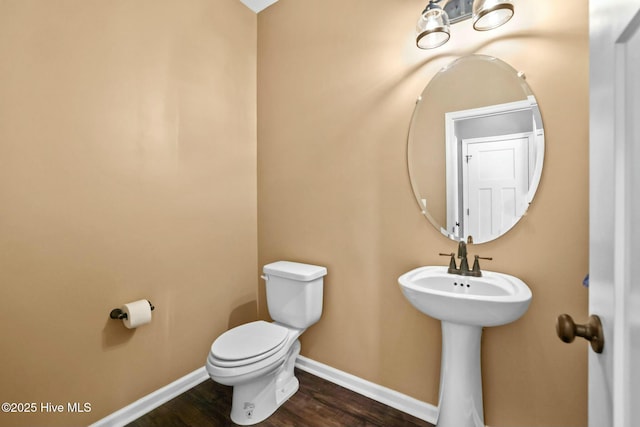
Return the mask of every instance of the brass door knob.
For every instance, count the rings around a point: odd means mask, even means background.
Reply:
[[[590,315],[588,323],[582,325],[576,324],[568,314],[562,314],[557,318],[556,329],[557,334],[562,341],[568,343],[573,342],[576,336],[582,337],[589,341],[593,350],[597,353],[602,353],[604,346],[604,337],[602,325],[600,319],[597,315]]]

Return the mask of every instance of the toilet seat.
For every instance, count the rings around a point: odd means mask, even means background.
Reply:
[[[206,370],[214,381],[226,385],[238,386],[239,384],[246,383],[267,374],[285,363],[287,355],[299,336],[303,333],[304,329],[289,328],[276,323],[263,322],[268,326],[247,326],[261,322],[259,321],[243,325],[226,332],[222,335],[229,334],[226,338],[218,343],[214,342],[207,357]],[[227,360],[218,358],[214,353],[214,345],[216,353],[228,357],[234,357],[251,353],[250,351],[244,352],[233,351],[225,352],[226,346],[236,339],[243,337],[247,340],[255,340],[256,336],[247,332],[264,332],[267,339],[260,339],[264,345],[253,347],[259,351],[275,344],[274,348],[248,358],[235,360]],[[282,343],[276,344],[279,339],[279,335],[283,329],[286,335]],[[232,332],[240,328],[239,332]],[[220,340],[221,336],[216,341]]]
[[[285,346],[290,331],[286,328],[276,324],[263,321],[257,321],[239,326],[224,333],[212,343],[210,355],[218,367],[226,367],[230,368],[243,366],[255,363],[267,358],[278,352]]]

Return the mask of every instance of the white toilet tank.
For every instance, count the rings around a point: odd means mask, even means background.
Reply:
[[[266,286],[267,303],[270,316],[273,320],[286,325],[301,329],[307,328],[317,322],[321,318],[323,302],[323,278],[327,273],[327,269],[321,266],[285,261],[279,261],[264,266],[263,269]]]

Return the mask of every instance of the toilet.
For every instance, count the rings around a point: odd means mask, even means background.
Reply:
[[[257,321],[242,325],[225,332],[213,342],[207,359],[206,370],[215,382],[233,387],[231,420],[238,425],[252,425],[264,420],[298,390],[299,383],[294,374],[294,363],[300,351],[299,335],[321,318],[323,300],[323,278],[327,273],[326,267],[287,261],[279,261],[263,266],[263,277],[266,283],[267,306],[273,322]]]

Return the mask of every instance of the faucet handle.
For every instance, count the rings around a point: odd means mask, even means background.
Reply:
[[[482,274],[480,268],[479,261],[480,259],[487,260],[491,260],[494,258],[490,257],[482,257],[478,255],[474,255],[474,263],[471,271],[471,275],[477,277],[481,277]]]
[[[448,273],[453,274],[457,274],[459,270],[458,269],[456,265],[455,257],[455,253],[451,252],[452,253],[439,253],[440,256],[448,256],[450,257],[450,261],[448,269]]]

